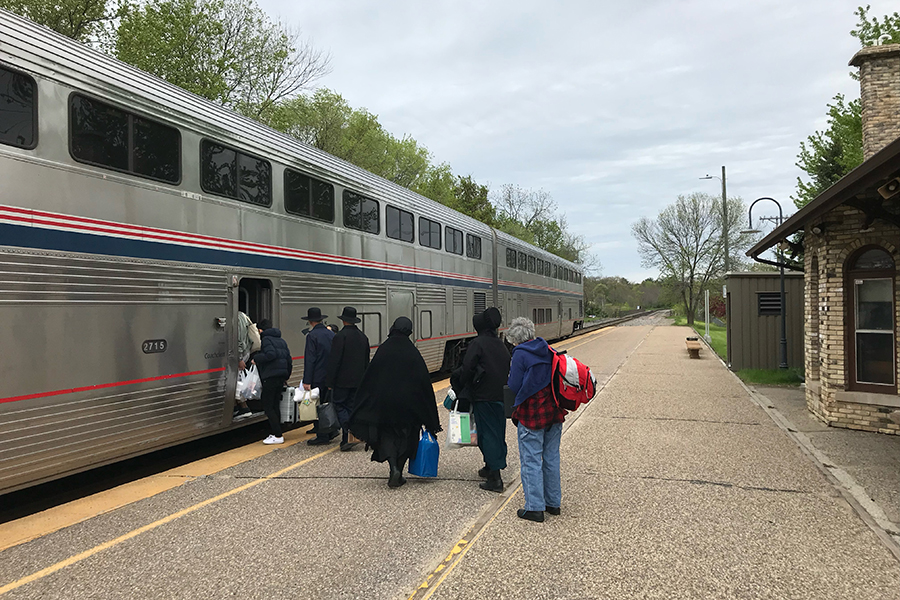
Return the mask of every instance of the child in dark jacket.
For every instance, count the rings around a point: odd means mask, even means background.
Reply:
[[[292,357],[287,344],[281,337],[281,333],[279,329],[272,327],[271,321],[264,319],[258,323],[261,340],[261,349],[253,356],[253,361],[257,366],[262,384],[261,401],[269,422],[272,433],[262,442],[266,444],[280,444],[284,442],[281,425],[279,402],[287,380],[292,372]]]

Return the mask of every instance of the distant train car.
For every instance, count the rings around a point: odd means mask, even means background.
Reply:
[[[0,494],[231,428],[237,370],[236,311],[277,324],[298,360],[304,349],[303,317],[310,306],[319,306],[333,323],[344,305],[355,305],[371,343],[380,344],[395,317],[412,318],[415,341],[432,371],[454,367],[472,335],[471,315],[491,305],[501,308],[505,327],[514,316],[528,316],[544,338],[560,338],[581,326],[583,314],[581,276],[578,266],[495,230],[486,225],[0,9],[0,341]],[[302,361],[295,360],[294,385],[302,377]]]

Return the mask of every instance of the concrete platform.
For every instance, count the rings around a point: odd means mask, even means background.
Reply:
[[[0,595],[10,598],[311,598],[900,598],[900,563],[818,468],[723,365],[708,353],[690,360],[683,347],[687,329],[650,324],[597,331],[560,345],[591,366],[604,388],[592,402],[569,419],[562,441],[563,513],[540,524],[518,520],[514,510],[522,506],[514,429],[508,427],[509,465],[503,476],[509,487],[502,496],[479,490],[476,470],[482,465],[476,448],[442,451],[438,480],[415,479],[396,491],[386,487],[386,466],[372,462],[362,448],[342,454],[335,445],[285,447],[0,552]]]

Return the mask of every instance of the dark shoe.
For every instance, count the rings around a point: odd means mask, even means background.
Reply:
[[[483,479],[487,479],[489,476],[491,471],[489,467],[485,465],[484,467],[478,470],[478,476]]]
[[[351,443],[347,442],[341,443],[340,450],[342,452],[347,452],[352,450],[354,446],[356,446],[356,442]]]
[[[544,522],[544,513],[541,511],[528,511],[524,509],[518,509],[517,512],[517,516],[522,519],[529,520],[535,522]]]
[[[499,469],[488,472],[486,481],[479,484],[480,488],[488,491],[500,493],[503,492],[504,488]]]
[[[317,434],[317,429],[315,426],[305,432],[308,434]]]
[[[550,514],[551,515],[558,516],[561,514],[560,507],[556,507],[546,506],[546,512]]]
[[[313,446],[324,445],[329,444],[332,440],[325,438],[317,437],[307,441],[307,444]]]

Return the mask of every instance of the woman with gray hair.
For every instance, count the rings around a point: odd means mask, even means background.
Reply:
[[[506,335],[506,340],[515,346],[512,353],[508,385],[515,395],[514,408],[512,415],[513,423],[517,426],[521,477],[525,500],[525,507],[516,511],[519,518],[543,523],[545,511],[552,515],[559,515],[561,503],[560,452],[561,433],[566,411],[558,406],[551,389],[552,352],[546,340],[535,336],[534,323],[526,318],[518,317],[512,321]]]

